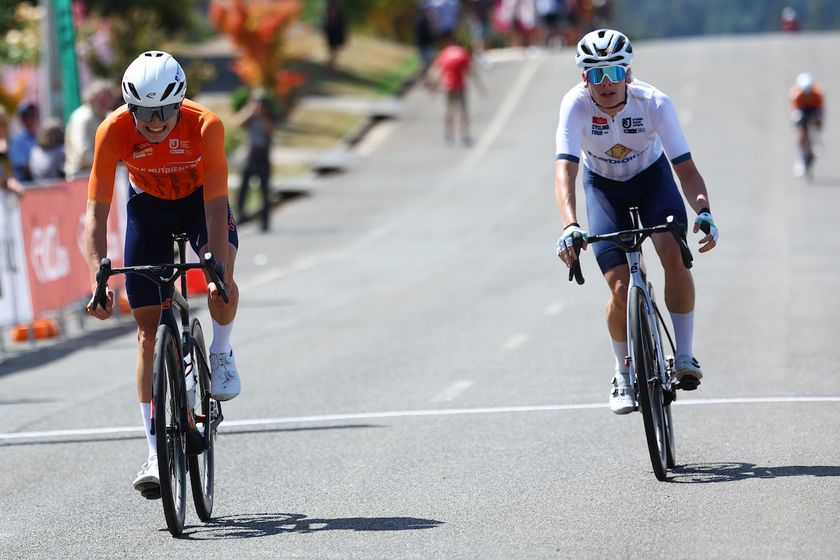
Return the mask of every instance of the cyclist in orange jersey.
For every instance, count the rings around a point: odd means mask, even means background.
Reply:
[[[794,175],[802,177],[813,162],[813,140],[811,134],[811,126],[819,133],[822,129],[824,106],[824,98],[821,86],[815,82],[812,76],[807,73],[802,73],[797,76],[795,84],[790,90],[791,108],[791,118],[798,130],[799,156],[794,166]]]
[[[210,250],[219,262],[229,296],[229,304],[224,303],[214,282],[208,285],[208,304],[213,326],[213,341],[209,348],[213,398],[229,401],[240,393],[240,383],[230,341],[238,300],[238,288],[233,279],[234,263],[238,246],[238,234],[228,201],[228,175],[223,124],[213,112],[185,98],[186,77],[179,63],[169,54],[159,51],[148,51],[143,53],[128,66],[122,81],[122,93],[126,104],[109,115],[97,129],[85,220],[85,242],[93,289],[100,260],[107,255],[106,224],[114,189],[117,165],[121,160],[128,170],[129,180],[124,257],[125,266],[174,262],[173,233],[186,232],[191,245],[199,256]],[[126,275],[126,290],[134,318],[138,326],[137,391],[148,444],[148,459],[134,481],[134,487],[146,497],[159,497],[159,482],[155,441],[151,430],[152,369],[155,337],[161,305],[158,289],[152,282],[136,275]],[[109,318],[113,309],[113,293],[109,291],[106,308],[94,307],[93,297],[87,306],[87,312],[100,319]]]

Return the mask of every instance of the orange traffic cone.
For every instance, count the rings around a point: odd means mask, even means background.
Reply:
[[[36,319],[32,324],[32,329],[36,339],[40,340],[48,338],[52,338],[58,336],[59,332],[57,321],[51,318]]]
[[[199,269],[189,269],[186,273],[187,294],[198,294],[207,293],[208,288],[206,279],[203,270]]]
[[[29,339],[30,335],[30,330],[29,325],[17,325],[12,328],[11,337],[12,341],[17,342],[23,342]]]

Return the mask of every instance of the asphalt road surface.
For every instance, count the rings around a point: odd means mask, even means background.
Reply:
[[[175,540],[167,533],[160,502],[142,499],[130,484],[145,457],[133,382],[134,338],[128,321],[90,325],[88,335],[6,361],[0,368],[0,557],[5,558],[565,558],[828,558],[840,554],[840,373],[837,212],[840,207],[840,113],[834,107],[840,81],[835,71],[840,35],[803,35],[637,43],[635,75],[669,93],[677,107],[698,166],[706,179],[721,237],[718,249],[696,258],[697,299],[695,349],[706,375],[699,391],[682,395],[674,407],[678,466],[664,483],[653,478],[639,414],[618,418],[606,408],[613,359],[602,315],[608,293],[590,253],[584,253],[585,286],[570,284],[553,248],[562,227],[553,200],[554,132],[560,98],[578,79],[570,50],[530,58],[502,53],[482,75],[489,94],[471,97],[476,135],[472,148],[443,143],[441,98],[420,90],[408,94],[401,119],[376,127],[360,146],[348,172],[320,181],[309,195],[279,208],[268,236],[243,226],[236,271],[243,297],[233,339],[244,392],[228,405],[216,446],[217,490],[213,521],[204,524],[189,507],[184,537]],[[788,119],[787,89],[801,70],[811,70],[829,93],[824,146],[812,184],[792,177],[794,133]]]

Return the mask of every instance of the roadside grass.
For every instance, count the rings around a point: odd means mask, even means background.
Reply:
[[[303,73],[307,79],[294,95],[297,100],[307,96],[348,97],[375,99],[396,93],[409,78],[419,70],[420,64],[414,47],[364,35],[351,33],[346,44],[339,53],[335,69],[331,71],[327,66],[327,50],[324,38],[317,28],[302,25],[289,35],[288,53],[291,60],[287,67],[290,71]],[[331,108],[306,106],[297,102],[277,128],[275,142],[281,151],[285,148],[296,150],[326,150],[339,143],[362,124],[368,115]],[[228,102],[225,107],[211,107],[226,124],[227,148],[230,154],[244,142],[244,132],[232,125],[233,109]],[[279,180],[304,175],[309,172],[305,164],[297,162],[273,162],[272,177]],[[251,188],[246,201],[246,208],[257,208],[260,203],[259,189]],[[239,185],[237,180],[231,183],[231,200],[235,201]]]

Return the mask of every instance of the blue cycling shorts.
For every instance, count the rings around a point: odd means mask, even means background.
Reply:
[[[634,227],[628,209],[633,206],[638,207],[642,225],[648,227],[664,224],[668,215],[673,215],[678,222],[686,227],[687,217],[683,200],[674,180],[670,163],[664,153],[661,157],[638,175],[626,181],[615,181],[596,174],[584,166],[582,179],[586,196],[589,233],[596,235],[601,235]],[[591,245],[602,273],[604,273],[619,265],[627,264],[625,252],[609,243],[599,243]]]
[[[125,266],[148,265],[174,262],[175,256],[173,234],[186,233],[190,244],[197,255],[208,242],[203,195],[203,187],[188,196],[178,200],[167,200],[158,198],[142,192],[138,193],[129,185],[129,199],[127,205],[126,236],[124,254]],[[144,277],[128,273],[125,280],[127,297],[131,308],[160,304],[160,296],[158,286]],[[238,235],[235,222],[229,204],[228,207],[229,242],[238,248]]]

